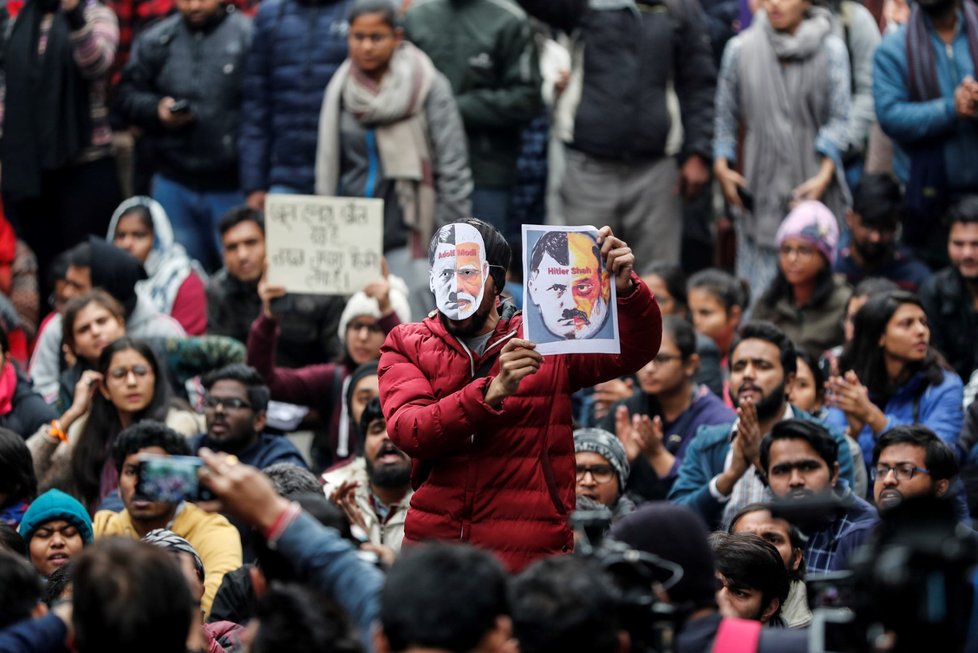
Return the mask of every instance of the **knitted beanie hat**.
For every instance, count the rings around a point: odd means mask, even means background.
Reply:
[[[682,611],[686,612],[715,605],[715,594],[717,587],[715,576],[715,559],[708,542],[708,531],[701,518],[687,507],[663,502],[651,502],[640,507],[634,512],[624,517],[612,526],[611,537],[636,549],[658,556],[683,568],[683,576],[678,583],[667,590],[672,603]]]
[[[804,201],[797,205],[782,222],[776,234],[776,241],[779,249],[787,238],[797,238],[808,242],[816,247],[831,265],[835,262],[837,254],[836,250],[839,238],[839,229],[837,220],[833,213],[823,204],[817,201]]]
[[[186,539],[167,529],[163,528],[159,528],[151,531],[142,538],[142,541],[154,546],[176,553],[185,553],[191,556],[197,577],[203,582],[205,577],[205,570],[202,560],[194,547]]]
[[[619,488],[623,491],[628,479],[630,469],[626,453],[622,444],[615,435],[603,429],[597,428],[582,428],[574,431],[575,453],[584,452],[594,452],[605,458],[618,474],[619,480]]]
[[[93,531],[91,519],[82,504],[75,498],[57,489],[51,489],[36,498],[25,513],[19,527],[19,533],[26,542],[30,542],[35,532],[45,524],[57,520],[63,520],[76,527],[86,545],[93,542]]]
[[[343,311],[339,322],[338,333],[340,340],[345,344],[345,339],[347,327],[354,317],[362,315],[368,315],[378,319],[382,318],[377,300],[367,296],[362,290],[353,294],[348,301]],[[390,285],[389,298],[392,308],[402,323],[407,323],[411,321],[411,314],[408,296],[408,288],[403,279],[391,274],[388,278]]]

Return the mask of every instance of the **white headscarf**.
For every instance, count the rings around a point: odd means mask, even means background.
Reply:
[[[182,245],[175,242],[172,227],[164,209],[156,200],[145,196],[135,196],[123,202],[113,213],[106,238],[110,243],[114,242],[114,237],[119,221],[124,214],[137,207],[145,207],[152,218],[154,235],[153,247],[143,265],[148,275],[148,279],[137,283],[137,291],[161,312],[170,315],[178,292],[191,272],[196,272],[204,282],[207,276],[200,264],[189,257]]]

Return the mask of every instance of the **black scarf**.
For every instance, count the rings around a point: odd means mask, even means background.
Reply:
[[[930,33],[925,18],[926,14],[918,4],[914,3],[906,34],[908,66],[908,81],[910,100],[916,102],[924,102],[941,97],[936,61]],[[970,0],[964,0],[961,4],[965,32],[974,66],[978,69],[978,7]]]
[[[945,138],[927,138],[921,142],[904,145],[911,161],[906,195],[906,209],[904,223],[904,240],[912,242],[918,239],[922,242],[926,240],[931,225],[940,218],[946,208],[947,198],[947,178],[944,156]],[[914,2],[906,33],[906,38],[909,98],[912,102],[925,102],[941,97],[935,54],[924,11]],[[978,70],[978,7],[970,0],[962,0],[961,7],[964,23],[964,28],[973,62]]]
[[[22,9],[13,26],[3,57],[6,76],[5,114],[0,155],[3,166],[2,184],[5,192],[16,198],[32,198],[41,195],[42,172],[65,167],[91,140],[91,120],[89,102],[89,86],[73,58],[68,17],[55,6],[50,9],[43,0],[29,0]],[[44,56],[38,54],[41,23],[44,15],[52,10],[56,11],[49,31]],[[77,11],[84,11],[82,2]]]

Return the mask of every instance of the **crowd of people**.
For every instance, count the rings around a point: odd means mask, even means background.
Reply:
[[[978,5],[966,0],[5,0],[0,18],[0,652],[338,651],[492,653],[674,651],[975,651],[978,480]],[[270,193],[383,199],[383,258],[375,279],[350,296],[295,294],[270,281],[263,210]],[[557,340],[589,339],[615,329],[617,353],[542,353],[526,332],[534,319]],[[590,257],[603,273],[570,288],[548,271]],[[825,610],[843,608],[848,648],[825,648]],[[551,232],[531,243],[521,238],[521,225],[592,227],[592,232]],[[150,481],[183,465],[191,471],[163,492]]]

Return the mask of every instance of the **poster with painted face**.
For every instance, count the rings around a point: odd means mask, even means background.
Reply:
[[[482,303],[486,281],[489,271],[484,242],[478,230],[470,224],[455,223],[442,227],[437,234],[437,244],[430,262],[429,288],[435,297],[437,309],[450,320],[464,320],[472,316]]]
[[[607,270],[597,242],[597,229],[593,227],[552,227],[523,225],[524,277],[524,335],[538,345],[537,350],[543,354],[568,353],[620,353],[620,345],[617,324],[617,311],[615,287]]]

